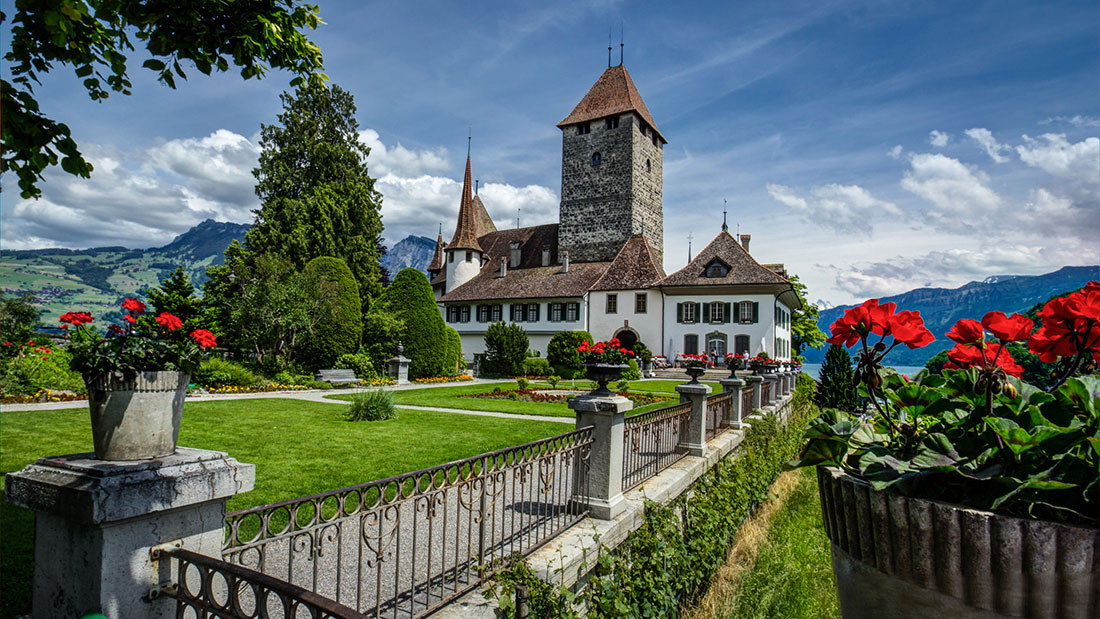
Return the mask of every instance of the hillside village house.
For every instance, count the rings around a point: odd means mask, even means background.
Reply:
[[[545,353],[552,335],[565,330],[588,330],[598,341],[618,337],[628,348],[641,341],[655,354],[674,360],[681,354],[741,352],[753,355],[763,352],[780,359],[791,358],[791,311],[800,305],[782,265],[761,265],[748,253],[750,235],[733,238],[723,221],[719,234],[683,268],[667,276],[663,268],[662,154],[665,142],[624,65],[607,68],[572,112],[558,124],[563,136],[562,193],[558,223],[498,231],[480,197],[472,191],[470,159],[468,155],[455,233],[448,244],[440,236],[428,272],[446,322],[460,333],[467,358],[485,351],[484,332],[493,321],[514,321],[528,332],[531,348]]]

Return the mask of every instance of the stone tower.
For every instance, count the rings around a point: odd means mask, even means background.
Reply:
[[[471,162],[468,154],[456,228],[452,240],[444,249],[446,276],[446,293],[473,279],[481,271],[483,250],[478,241],[477,210],[473,201],[471,176]]]
[[[611,261],[630,236],[643,233],[659,265],[663,257],[663,226],[662,193],[663,147],[667,142],[656,126],[625,67],[620,65],[606,69],[570,115],[558,124],[563,133],[562,188],[560,210],[559,251],[568,251],[572,261]]]

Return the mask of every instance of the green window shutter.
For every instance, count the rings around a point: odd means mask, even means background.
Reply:
[[[752,323],[759,323],[759,302],[752,302]]]
[[[701,315],[699,322],[710,322],[710,317],[711,303],[708,302],[703,304],[703,312]]]
[[[696,303],[695,316],[695,322],[699,323],[703,322],[703,307],[702,303]]]
[[[683,303],[676,303],[676,319],[677,323],[683,323]]]
[[[730,323],[732,314],[732,307],[730,302],[725,302],[723,309],[723,323]]]

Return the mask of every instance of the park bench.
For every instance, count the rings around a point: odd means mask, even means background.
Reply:
[[[316,380],[327,382],[331,384],[356,383],[361,382],[355,375],[353,370],[349,369],[323,369],[317,371]]]

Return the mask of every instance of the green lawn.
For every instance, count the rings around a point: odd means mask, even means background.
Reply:
[[[838,619],[839,612],[831,566],[829,542],[824,533],[815,468],[800,468],[798,484],[774,517],[768,530],[766,542],[750,572],[745,575],[732,607],[720,615],[741,619],[761,619],[779,617],[790,619]]]
[[[402,409],[397,420],[378,422],[346,422],[339,417],[340,405],[295,400],[267,398],[186,404],[179,445],[223,451],[243,462],[256,464],[256,489],[230,500],[228,509],[235,510],[357,484],[567,432],[573,428],[559,423],[490,418]],[[89,416],[86,408],[65,410],[4,412],[0,416],[0,473],[21,469],[39,457],[83,452],[92,450]],[[31,512],[0,503],[0,581],[0,616],[7,618],[29,613],[33,528]]]
[[[505,413],[565,417],[573,417],[574,413],[568,407],[566,403],[529,402],[480,398],[464,398],[459,395],[490,392],[496,387],[506,390],[517,388],[516,383],[509,382],[489,384],[467,384],[450,387],[435,387],[393,391],[396,404],[498,412]],[[635,414],[674,403],[673,400],[639,407],[631,413]],[[351,392],[327,396],[332,399],[350,400],[355,396]],[[562,381],[557,387],[566,389],[571,388],[571,381]],[[666,392],[647,390],[649,392],[675,395],[671,388]],[[583,382],[587,388],[592,384],[588,381],[578,381],[578,388]],[[637,381],[637,383],[662,383],[666,381]]]

